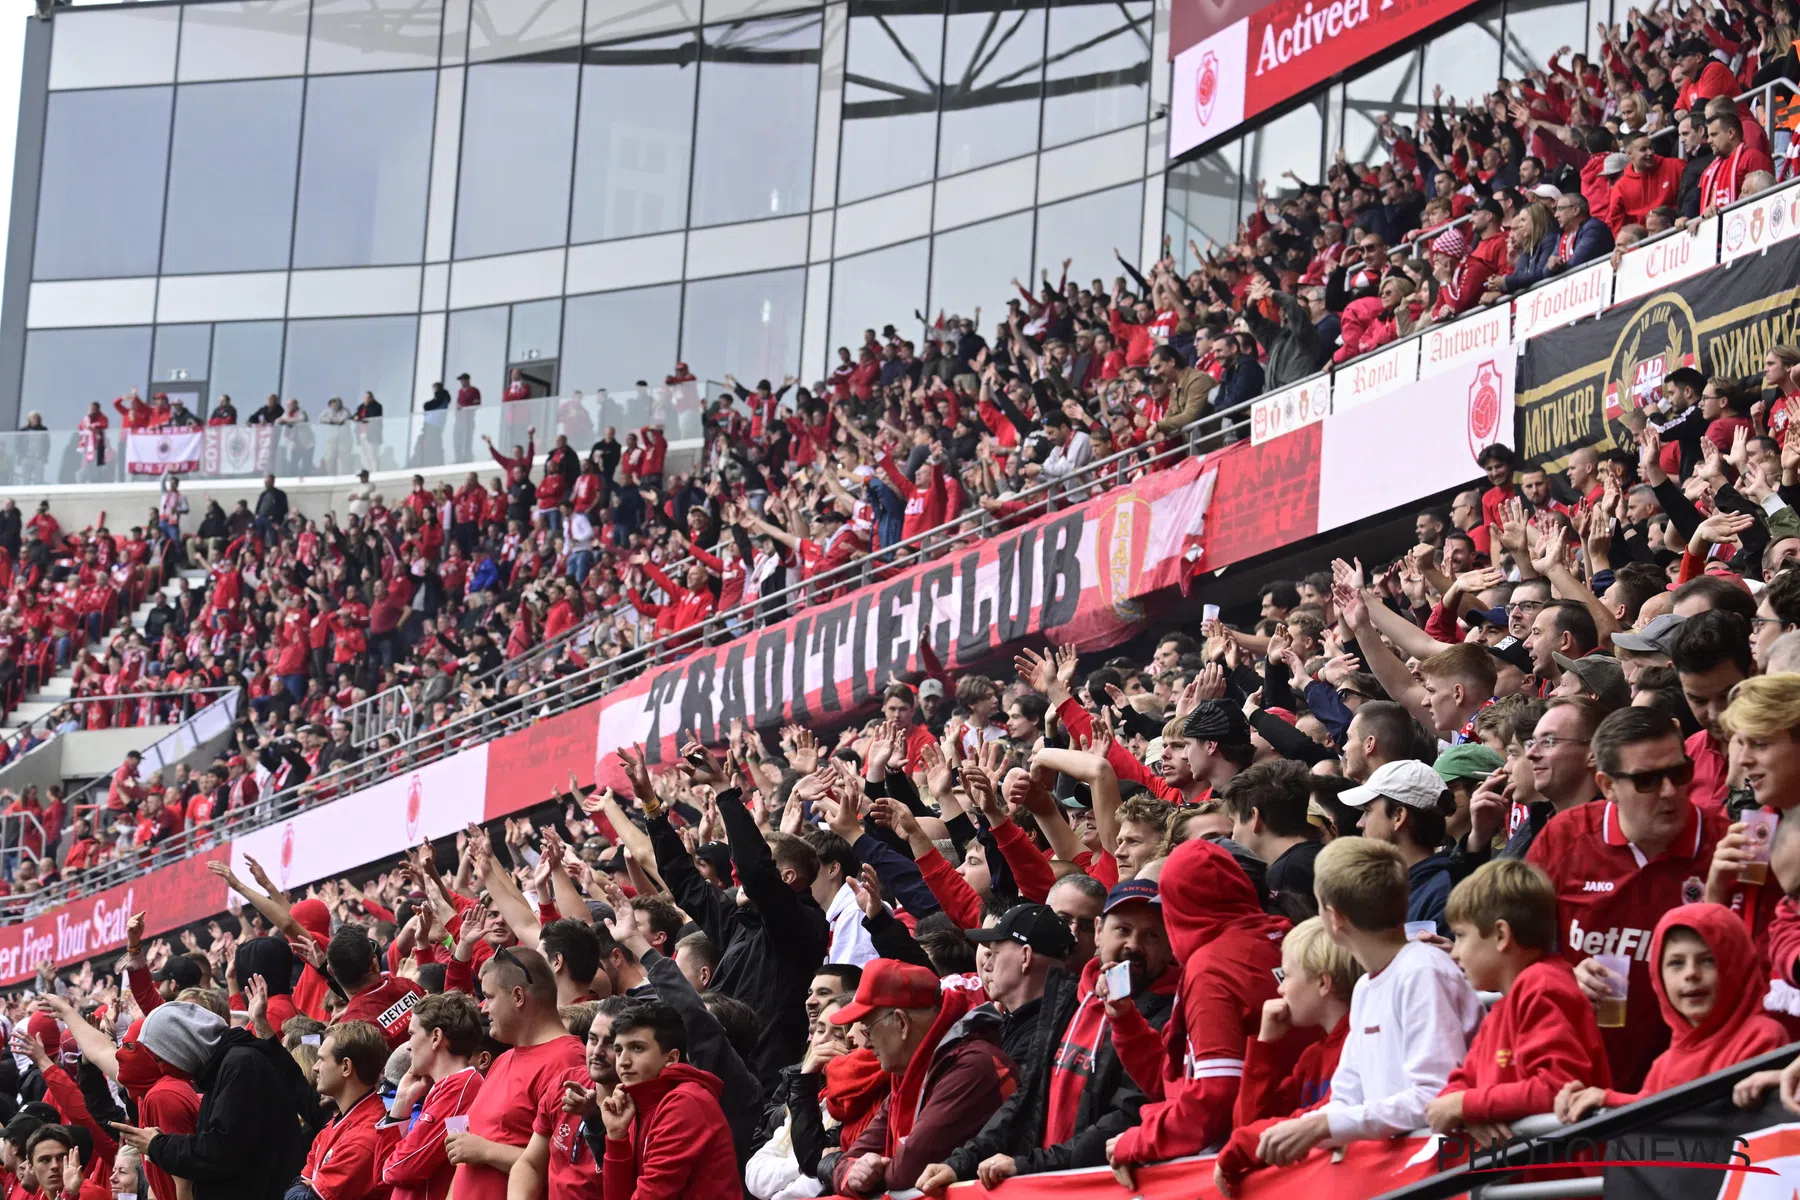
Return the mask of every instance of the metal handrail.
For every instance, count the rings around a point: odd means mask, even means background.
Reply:
[[[418,733],[398,744],[322,774],[244,809],[222,813],[163,842],[83,872],[80,877],[22,898],[29,904],[0,903],[0,919],[17,919],[73,895],[102,890],[140,874],[146,865],[176,860],[207,844],[276,823],[316,802],[317,793],[354,791],[413,770],[547,716],[553,716],[585,704],[654,665],[679,659],[703,646],[700,628],[722,627],[723,620],[820,586],[819,576],[787,586],[754,604],[709,618],[703,625],[670,635],[537,686],[486,710],[454,717],[445,725]],[[1046,505],[1056,487],[1077,491],[1100,485],[1106,474],[1130,469],[1141,472],[1202,451],[1215,440],[1222,446],[1239,425],[1230,418],[1247,413],[1256,400],[1204,415],[1167,439],[1168,445],[1132,462],[1141,450],[1126,450],[1091,463],[1081,472],[1039,489]],[[883,564],[888,570],[926,559],[937,549],[921,544],[906,561]],[[1023,510],[1004,519],[1009,522],[1025,520],[1032,514]],[[382,760],[393,764],[390,769],[379,770]],[[908,541],[924,543],[927,534]]]

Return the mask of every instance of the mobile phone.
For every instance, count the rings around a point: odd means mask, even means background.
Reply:
[[[1122,961],[1105,968],[1104,973],[1107,984],[1109,1000],[1121,1000],[1127,998],[1132,994],[1131,964],[1127,961]]]

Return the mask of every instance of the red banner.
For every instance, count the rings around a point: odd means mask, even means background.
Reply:
[[[124,947],[126,922],[133,911],[146,912],[147,934],[158,934],[216,914],[224,910],[225,887],[207,868],[207,862],[226,860],[230,847],[220,845],[152,871],[128,883],[67,904],[0,931],[0,985],[14,984],[34,975],[39,964],[47,960],[61,967]]]
[[[594,735],[595,711],[591,705],[558,714],[490,743],[487,761],[486,821],[526,809],[566,790],[571,771],[583,788],[594,783]]]
[[[1320,1150],[1288,1169],[1264,1169],[1250,1175],[1233,1195],[1240,1200],[1291,1200],[1295,1197],[1329,1197],[1333,1200],[1367,1200],[1433,1173],[1435,1165],[1431,1155],[1433,1138],[1411,1137],[1397,1139],[1355,1142],[1340,1153]],[[1141,1168],[1135,1173],[1135,1190],[1121,1186],[1108,1168],[1011,1177],[1002,1184],[1004,1192],[993,1193],[976,1182],[953,1185],[946,1194],[951,1200],[983,1200],[993,1194],[1005,1200],[1223,1200],[1213,1183],[1215,1159],[1211,1155]]]

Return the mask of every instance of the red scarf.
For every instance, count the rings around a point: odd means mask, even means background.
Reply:
[[[1746,145],[1741,142],[1728,159],[1716,159],[1704,171],[1701,187],[1701,208],[1703,212],[1710,207],[1721,207],[1733,203],[1737,198],[1737,169]]]
[[[891,1076],[883,1070],[873,1052],[864,1047],[832,1059],[825,1064],[824,1098],[827,1114],[840,1123],[839,1134],[840,1147],[846,1150],[856,1141],[879,1109],[880,1102],[889,1095]]]

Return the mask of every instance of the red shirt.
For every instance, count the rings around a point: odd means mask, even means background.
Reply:
[[[1589,1086],[1606,1087],[1611,1074],[1593,1006],[1575,980],[1571,964],[1559,957],[1548,957],[1528,966],[1484,1019],[1461,1066],[1451,1073],[1444,1092],[1464,1092],[1464,1120],[1473,1123],[1509,1122],[1530,1114],[1550,1111],[1563,1085],[1573,1080]]]
[[[337,1017],[338,1022],[360,1020],[372,1022],[382,1030],[391,1049],[396,1049],[407,1041],[410,1030],[410,1011],[426,993],[415,981],[387,975],[377,984],[350,998]]]
[[[549,1141],[548,1193],[559,1200],[605,1200],[599,1165],[581,1133],[582,1120],[581,1115],[563,1112],[564,1082],[573,1082],[585,1089],[594,1086],[587,1069],[585,1065],[568,1069],[545,1091],[532,1131],[545,1136]]]
[[[196,1127],[200,1098],[190,1081],[165,1076],[152,1085],[139,1104],[139,1117],[146,1125],[170,1134],[192,1134]],[[177,1192],[173,1177],[146,1157],[143,1166],[155,1200],[176,1200]]]
[[[521,1148],[529,1142],[544,1095],[551,1090],[561,1095],[560,1081],[568,1070],[585,1064],[582,1042],[568,1034],[536,1046],[510,1049],[495,1060],[479,1095],[469,1110],[469,1132],[492,1142]],[[456,1200],[507,1200],[507,1174],[485,1166],[465,1163],[457,1168],[453,1189]]]
[[[1597,954],[1627,955],[1631,960],[1625,1027],[1601,1030],[1616,1090],[1638,1091],[1653,1059],[1668,1045],[1669,1034],[1652,987],[1650,957],[1653,930],[1664,911],[1702,899],[1713,848],[1728,826],[1724,813],[1691,805],[1687,824],[1668,850],[1652,861],[1624,837],[1613,803],[1598,799],[1551,817],[1532,844],[1526,859],[1544,869],[1555,885],[1564,956],[1573,966]],[[1753,937],[1769,927],[1780,888],[1737,888],[1731,908],[1740,911],[1750,902]]]
[[[474,1067],[467,1067],[438,1081],[429,1092],[410,1127],[398,1122],[380,1126],[383,1158],[381,1179],[392,1186],[391,1200],[442,1200],[448,1194],[456,1168],[448,1163],[445,1152],[445,1118],[467,1114],[480,1093],[484,1078]]]
[[[388,1200],[392,1188],[380,1181],[379,1135],[375,1126],[386,1114],[379,1091],[372,1090],[355,1103],[350,1110],[336,1118],[315,1137],[300,1178],[324,1200]]]

